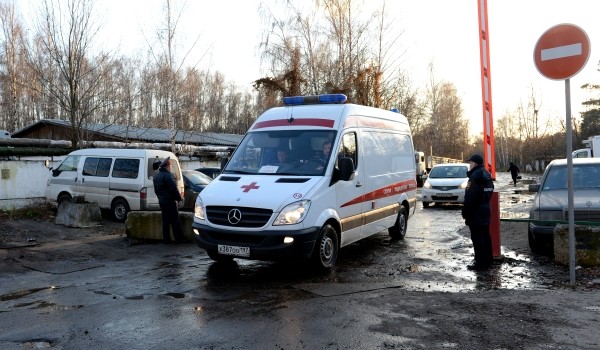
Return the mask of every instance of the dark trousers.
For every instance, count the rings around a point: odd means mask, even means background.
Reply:
[[[161,209],[162,219],[162,226],[163,242],[171,242],[170,233],[170,229],[172,226],[175,241],[180,242],[184,241],[184,236],[181,224],[179,218],[179,214],[177,206],[175,201],[159,201],[159,205]]]
[[[473,244],[474,250],[475,260],[475,264],[479,266],[489,267],[492,263],[493,258],[491,237],[489,231],[489,224],[485,225],[468,225],[471,233],[471,239]]]

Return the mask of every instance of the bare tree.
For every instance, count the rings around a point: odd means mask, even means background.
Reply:
[[[94,21],[94,0],[44,0],[36,27],[36,36],[34,43],[39,49],[30,51],[28,62],[37,79],[36,84],[32,87],[58,105],[59,110],[65,114],[70,122],[72,132],[70,138],[74,148],[84,137],[82,133],[82,126],[91,115],[106,102],[107,97],[101,83],[110,69],[111,63],[109,54],[97,50],[92,46],[100,28]],[[45,52],[46,56],[39,56],[34,54],[41,51]]]
[[[27,122],[31,121],[27,114],[24,112],[26,104],[24,100],[26,94],[25,83],[26,66],[24,60],[26,50],[23,41],[23,29],[15,13],[14,3],[0,3],[0,23],[2,31],[2,47],[0,53],[1,61],[4,67],[0,74],[2,101],[2,113],[0,113],[0,128],[10,130],[16,130],[24,126]]]
[[[398,41],[399,35],[395,34],[387,18],[384,4],[379,11],[369,15],[357,0],[334,0],[330,1],[314,0],[312,11],[306,14],[290,1],[285,2],[286,8],[291,14],[285,19],[278,18],[267,8],[263,13],[268,24],[261,44],[263,64],[267,65],[270,76],[258,79],[254,86],[275,101],[273,96],[302,94],[345,93],[351,102],[385,108],[390,108],[395,92],[395,83],[400,72],[397,56],[392,55],[391,47]]]
[[[426,101],[427,113],[429,113],[429,121],[422,131],[423,133],[420,137],[426,136],[429,144],[428,148],[434,155],[455,158],[460,158],[462,153],[467,149],[469,143],[468,122],[463,116],[462,103],[453,84],[445,81],[437,82],[434,75],[432,62],[430,65],[430,77]]]

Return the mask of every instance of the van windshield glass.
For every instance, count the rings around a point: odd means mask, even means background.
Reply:
[[[77,171],[77,167],[80,159],[80,155],[71,155],[66,157],[64,161],[62,162],[58,168],[58,171]]]
[[[600,188],[600,164],[582,164],[582,165],[573,165],[573,189],[592,188]],[[548,173],[542,187],[543,190],[563,190],[568,188],[567,179],[567,166],[553,166],[548,171]]]
[[[265,174],[311,176],[324,174],[330,158],[330,154],[335,152],[333,141],[335,140],[336,131],[311,130],[279,130],[248,133],[236,149],[223,172],[226,173]]]

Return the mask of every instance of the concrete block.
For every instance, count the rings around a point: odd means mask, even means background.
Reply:
[[[126,233],[129,238],[144,240],[162,240],[162,217],[160,211],[132,211],[128,213],[125,225],[126,225]],[[180,212],[179,215],[185,239],[191,242],[195,242],[195,236],[192,231],[193,213],[189,212]],[[173,233],[171,229],[171,239],[174,239]]]
[[[600,228],[588,226],[579,226],[575,225],[575,256],[576,264],[583,267],[600,266]],[[556,262],[565,265],[569,265],[569,248],[568,225],[557,225],[553,232],[554,242],[554,256]]]
[[[78,227],[82,228],[87,227],[94,227],[102,224],[102,216],[101,211],[97,203],[82,203],[71,201],[65,201],[59,205],[55,221],[56,224],[72,227]]]

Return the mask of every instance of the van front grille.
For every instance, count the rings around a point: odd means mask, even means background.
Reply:
[[[267,224],[272,214],[272,210],[266,209],[242,207],[226,206],[208,206],[206,207],[208,221],[214,224],[218,225],[234,227],[238,227],[255,228],[262,227]],[[239,211],[239,213],[234,213],[235,209]],[[236,216],[231,218],[231,221],[229,216]],[[235,220],[239,218],[239,223]]]

